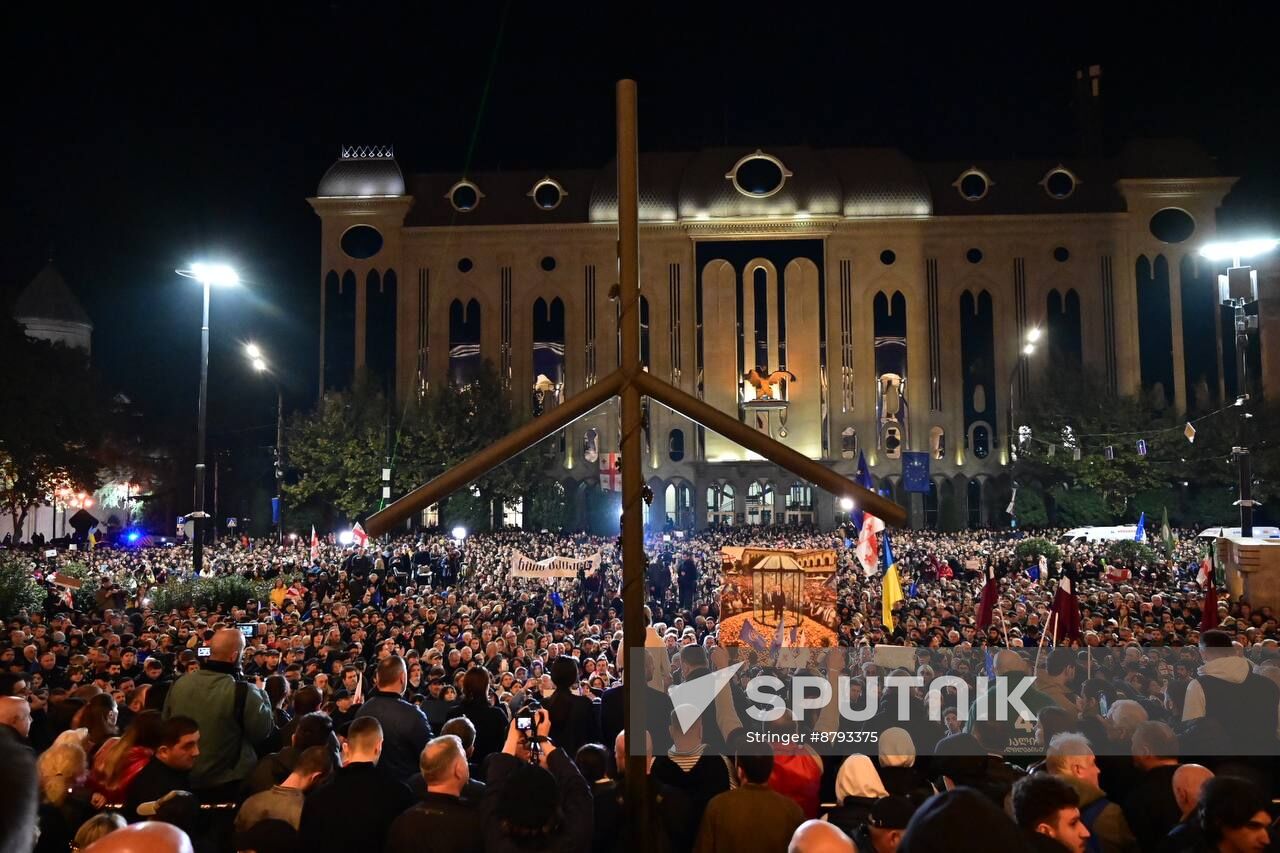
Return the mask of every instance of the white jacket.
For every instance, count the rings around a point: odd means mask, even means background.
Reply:
[[[1197,671],[1198,675],[1215,677],[1225,681],[1237,684],[1243,683],[1251,671],[1251,664],[1244,657],[1226,657],[1213,660],[1200,667]],[[1193,679],[1186,690],[1182,720],[1187,721],[1203,717],[1206,711],[1205,694],[1198,680]]]

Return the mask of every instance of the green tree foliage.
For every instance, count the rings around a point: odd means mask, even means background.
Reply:
[[[1055,524],[1060,527],[1071,528],[1111,524],[1113,520],[1112,514],[1102,497],[1095,492],[1086,488],[1068,488],[1064,486],[1057,486],[1052,491],[1055,507]]]
[[[566,492],[562,483],[549,478],[540,478],[527,490],[524,508],[525,528],[532,530],[544,530],[554,531],[569,527],[573,522],[573,508],[571,498]]]
[[[1045,527],[1048,523],[1048,515],[1043,497],[1038,489],[1024,486],[1019,488],[1016,496],[1015,515],[1019,527],[1028,528]]]
[[[0,320],[0,361],[6,368],[3,404],[0,408],[0,510],[10,513],[15,531],[21,529],[31,508],[48,503],[58,488],[90,491],[97,487],[102,452],[119,407],[106,397],[101,381],[89,365],[87,354],[80,350],[29,338],[17,323]]]
[[[1040,556],[1044,556],[1051,567],[1062,558],[1061,549],[1052,541],[1042,538],[1028,538],[1019,542],[1015,549],[1015,555],[1020,565],[1026,565],[1037,562]]]
[[[7,619],[16,615],[23,610],[32,611],[42,607],[46,593],[35,579],[29,563],[4,555],[0,555],[0,617]]]
[[[1155,549],[1144,543],[1133,540],[1118,540],[1106,544],[1106,555],[1110,562],[1134,568],[1145,564],[1149,565],[1155,563],[1158,559],[1158,555]]]
[[[1100,496],[1108,511],[1115,516],[1128,514],[1130,501],[1139,493],[1165,485],[1173,471],[1150,463],[1175,442],[1186,439],[1166,433],[1157,437],[1155,430],[1172,425],[1139,400],[1115,395],[1100,378],[1090,372],[1051,366],[1044,375],[1044,381],[1033,389],[1019,409],[1017,424],[1030,426],[1032,438],[1019,447],[1014,476],[1021,482],[1034,481],[1086,488]],[[1147,432],[1148,456],[1138,455],[1136,441]],[[1113,447],[1114,459],[1104,459],[1104,448]],[[1081,460],[1074,460],[1073,447],[1081,448]],[[1051,456],[1049,445],[1057,446]]]
[[[232,607],[243,607],[248,600],[264,601],[268,597],[270,585],[267,581],[257,580],[238,575],[226,575],[208,578],[199,578],[191,582],[169,582],[157,588],[153,600],[153,608],[162,612],[185,609],[191,607],[228,610]]]
[[[394,408],[383,395],[361,382],[354,391],[326,395],[316,410],[293,418],[288,435],[288,461],[296,479],[285,487],[287,499],[296,504],[317,500],[330,505],[349,519],[364,518],[379,508],[381,500],[381,473],[390,447],[397,493],[402,493],[432,479],[510,432],[517,424],[515,406],[488,361],[473,382],[463,387],[445,386],[432,390],[421,402],[413,399]],[[477,478],[467,489],[450,496],[441,508],[441,524],[474,530],[489,528],[491,509],[520,499],[543,478],[544,452],[536,447]]]

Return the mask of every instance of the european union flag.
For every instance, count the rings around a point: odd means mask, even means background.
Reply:
[[[556,608],[563,608],[563,601],[558,591],[553,590],[550,594],[550,600]]]
[[[1135,541],[1140,542],[1144,541],[1145,535],[1145,513],[1144,511],[1140,513],[1140,518],[1136,528]]]
[[[926,452],[903,452],[902,457],[902,468],[903,484],[908,492],[917,493],[928,493],[931,487],[930,474],[930,454]]]

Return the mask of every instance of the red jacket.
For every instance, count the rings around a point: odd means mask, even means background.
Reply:
[[[820,790],[823,768],[820,757],[808,746],[781,744],[774,747],[774,767],[767,784],[772,790],[795,801],[802,809],[806,819],[817,819],[820,803]]]

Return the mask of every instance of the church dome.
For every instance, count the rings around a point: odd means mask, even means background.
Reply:
[[[394,158],[393,146],[344,146],[339,159],[327,171],[320,182],[317,195],[321,197],[376,197],[401,196],[405,194],[405,180],[398,164]]]

